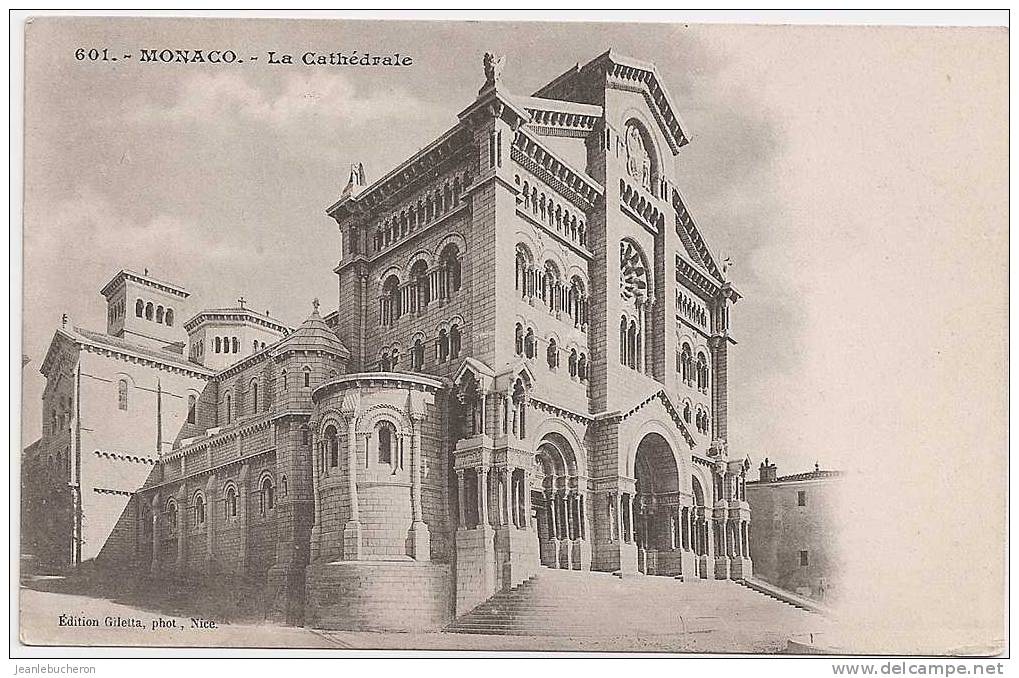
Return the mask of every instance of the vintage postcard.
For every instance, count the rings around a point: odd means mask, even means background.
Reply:
[[[24,646],[575,651],[773,654],[992,656],[1006,653],[1008,28],[330,19],[34,16],[24,24],[23,191],[20,454],[11,454],[20,512],[18,638]]]

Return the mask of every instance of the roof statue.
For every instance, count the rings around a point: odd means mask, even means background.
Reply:
[[[341,197],[352,197],[357,195],[366,185],[365,171],[362,163],[358,162],[351,165],[348,182],[342,192]]]
[[[500,83],[502,71],[505,64],[506,56],[501,56],[497,57],[490,52],[486,52],[483,58],[483,62],[486,81],[481,91],[497,86]]]

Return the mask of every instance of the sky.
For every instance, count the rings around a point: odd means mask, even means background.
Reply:
[[[985,484],[1003,466],[1007,292],[1007,32],[994,29],[855,28],[644,24],[371,22],[212,20],[171,23],[126,20],[78,22],[42,20],[29,27],[26,40],[24,277],[25,443],[37,436],[43,380],[38,369],[63,312],[77,324],[102,329],[106,318],[99,290],[120,268],[145,269],[192,291],[193,308],[230,305],[239,297],[295,326],[310,312],[312,297],[336,307],[333,269],[339,258],[339,233],[324,212],[344,187],[350,163],[363,162],[370,183],[450,127],[483,83],[482,54],[506,54],[503,81],[509,91],[527,95],[577,62],[585,62],[610,48],[658,66],[691,140],[676,159],[683,196],[715,258],[732,258],[729,275],[744,297],[731,312],[736,346],[730,353],[730,453],[777,461],[780,475],[820,466],[854,472],[872,493],[887,492],[916,510],[887,537],[889,547],[933,529],[957,545],[990,546],[970,529],[919,519],[948,502],[1003,498],[1003,488]],[[232,49],[261,56],[262,63],[232,66],[78,62],[71,57],[81,46],[109,46],[112,53],[168,48]],[[390,70],[266,64],[265,52],[350,51],[412,55],[414,66]]]

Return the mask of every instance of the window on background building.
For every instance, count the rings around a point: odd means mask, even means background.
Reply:
[[[205,510],[205,502],[203,496],[200,494],[195,497],[195,527],[198,527],[204,524],[206,519]]]
[[[582,382],[586,382],[588,377],[588,362],[586,354],[581,353],[579,358],[578,365],[578,377]]]
[[[218,354],[219,353],[221,352],[221,341],[220,337],[215,337],[214,346],[214,352]]]
[[[164,321],[166,325],[172,327],[174,322],[174,315],[173,310],[168,308],[165,312]]]
[[[171,501],[167,505],[167,520],[168,530],[171,535],[175,534],[178,526],[178,522],[177,507],[175,502]]]
[[[259,401],[258,400],[259,392],[258,381],[251,381],[252,405],[252,412],[257,414],[258,410]]]
[[[568,361],[568,366],[570,377],[572,378],[577,376],[578,362],[578,357],[577,353],[575,349],[571,349],[570,355]]]
[[[239,352],[239,341],[237,337],[233,337],[232,340],[232,353],[236,353],[235,354]]]
[[[303,384],[305,388],[310,387],[310,383],[311,371],[309,367],[305,366],[302,371],[303,371]]]
[[[227,393],[225,397],[225,416],[227,424],[231,423],[232,417],[232,405],[231,394]]]
[[[188,396],[188,406],[187,423],[194,424],[196,423],[196,396],[192,394]]]
[[[237,516],[237,510],[238,506],[236,489],[231,485],[226,489],[225,508],[227,517],[233,517]]]
[[[122,379],[118,381],[118,409],[124,411],[128,410],[128,383],[126,380]]]
[[[144,314],[144,302],[140,299],[136,299],[135,309],[136,317],[142,318]]]
[[[153,304],[150,302],[145,305],[145,320],[153,320],[154,309]]]
[[[797,505],[802,507],[806,505],[806,491],[797,491]]]
[[[809,552],[804,550],[799,551],[799,556],[800,566],[803,567],[809,566]]]
[[[163,322],[164,316],[164,310],[163,306],[159,305],[156,309],[155,316],[155,321],[160,324],[164,323]]]

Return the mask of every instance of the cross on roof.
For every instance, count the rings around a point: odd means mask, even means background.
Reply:
[[[317,312],[319,308],[320,304],[319,298],[315,297],[312,302],[313,307],[315,312]]]
[[[241,309],[245,308],[244,303],[245,305],[246,301],[242,295],[238,300],[237,300],[239,304]]]

